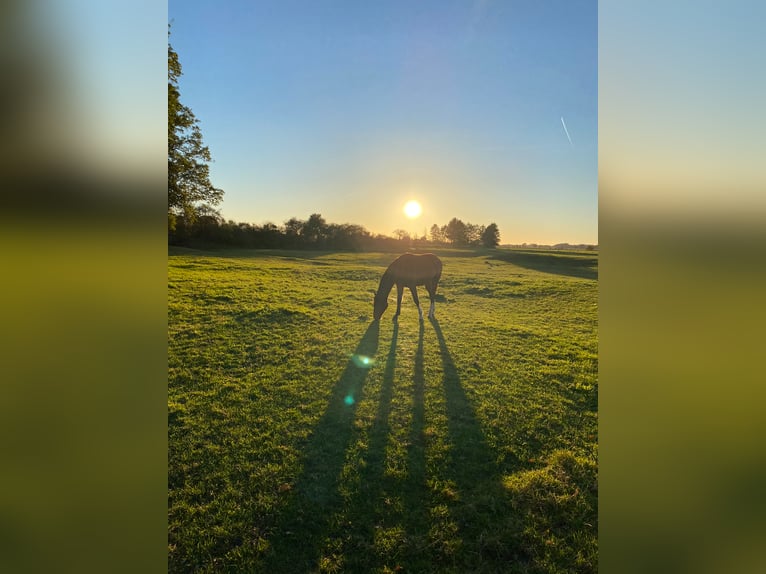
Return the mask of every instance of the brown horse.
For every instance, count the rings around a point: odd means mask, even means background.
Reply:
[[[390,264],[381,279],[374,301],[374,319],[378,321],[388,307],[388,295],[395,283],[397,287],[397,309],[393,320],[397,320],[400,313],[403,292],[405,287],[409,288],[419,312],[420,320],[423,321],[423,311],[420,305],[416,287],[420,285],[424,285],[429,294],[430,301],[429,318],[433,318],[435,309],[434,300],[442,269],[442,264],[438,257],[430,253],[419,255],[408,253],[402,255]]]

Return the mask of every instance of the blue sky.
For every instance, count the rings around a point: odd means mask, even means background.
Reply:
[[[238,221],[282,223],[293,215],[302,219],[317,211],[332,223],[359,223],[371,231],[390,234],[397,228],[419,233],[433,224],[446,224],[453,216],[476,224],[498,223],[503,243],[597,243],[597,5],[595,1],[525,2],[503,1],[401,2],[289,1],[215,3],[196,1],[170,2],[171,42],[182,62],[181,100],[195,112],[214,158],[210,174],[215,185],[225,189],[222,216]],[[404,217],[402,207],[409,198],[422,202],[423,215],[413,222]]]

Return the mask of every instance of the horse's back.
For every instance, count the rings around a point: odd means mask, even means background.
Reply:
[[[389,269],[395,273],[396,277],[404,282],[422,284],[434,280],[438,281],[441,274],[442,264],[439,258],[435,255],[430,253],[420,254],[405,253],[396,259],[391,265]]]

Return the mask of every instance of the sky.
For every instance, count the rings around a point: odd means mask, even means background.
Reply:
[[[211,181],[226,192],[220,210],[225,219],[260,224],[321,213],[328,222],[360,224],[373,233],[393,234],[396,228],[421,235],[434,224],[443,225],[454,217],[478,225],[498,224],[502,243],[598,243],[597,115],[597,2],[570,0],[540,2],[504,0],[351,2],[294,0],[207,2],[195,0],[169,2],[170,42],[182,61],[181,100],[194,111],[213,157]],[[413,221],[404,215],[403,206],[411,198],[422,203],[423,214]]]

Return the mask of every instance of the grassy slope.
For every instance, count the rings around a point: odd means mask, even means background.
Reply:
[[[438,320],[420,325],[409,293],[405,293],[399,325],[392,324],[392,306],[379,323],[371,323],[373,289],[392,254],[339,254],[229,251],[217,253],[177,250],[169,259],[169,567],[171,571],[340,572],[592,572],[596,571],[597,311],[596,254],[559,254],[443,252],[444,269],[436,308]],[[367,366],[358,358],[372,357]]]

